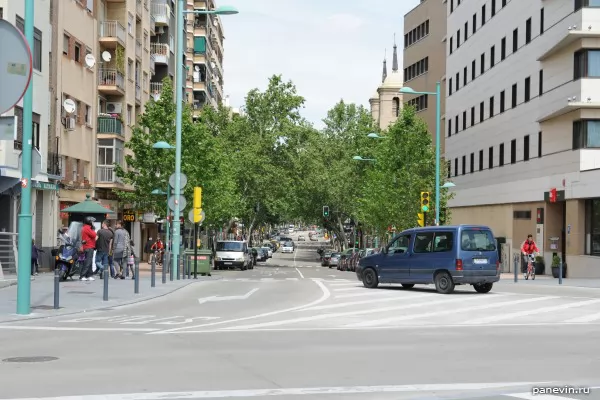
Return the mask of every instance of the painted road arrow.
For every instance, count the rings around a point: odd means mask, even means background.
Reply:
[[[203,304],[209,302],[229,301],[230,300],[243,300],[247,299],[253,294],[260,289],[256,288],[249,291],[249,292],[244,295],[238,296],[212,296],[198,299],[199,304]]]

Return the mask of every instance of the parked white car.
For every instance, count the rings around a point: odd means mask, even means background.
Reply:
[[[281,247],[282,253],[293,253],[294,251],[294,246],[292,242],[287,242]]]

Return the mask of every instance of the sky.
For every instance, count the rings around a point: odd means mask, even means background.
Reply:
[[[392,54],[395,34],[398,47],[399,65],[402,71],[403,25],[403,16],[418,4],[418,0],[217,0],[217,6],[224,5],[235,6],[240,14],[221,17],[224,27],[224,93],[229,96],[231,107],[240,107],[244,105],[246,94],[253,89],[265,90],[270,76],[280,73],[285,81],[290,80],[296,85],[299,94],[307,100],[302,115],[319,129],[328,110],[341,99],[348,103],[356,103],[369,107],[368,100],[381,82],[383,58],[387,50],[388,74],[392,67]]]

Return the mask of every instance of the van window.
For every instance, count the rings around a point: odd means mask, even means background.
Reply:
[[[445,252],[453,250],[454,236],[454,232],[436,232],[434,242],[434,252]]]
[[[496,244],[492,234],[490,230],[484,230],[468,229],[462,231],[461,236],[461,249],[465,251],[496,251]]]
[[[414,253],[426,253],[431,252],[431,247],[433,240],[433,236],[434,236],[433,232],[429,232],[425,233],[417,233],[415,236],[414,249]]]
[[[239,252],[243,252],[244,250],[244,243],[242,242],[217,242],[216,251],[222,251]]]
[[[402,235],[404,236],[400,236],[393,242],[392,242],[388,249],[388,253],[390,254],[399,253],[403,253],[407,252],[409,247],[410,241],[410,235]]]

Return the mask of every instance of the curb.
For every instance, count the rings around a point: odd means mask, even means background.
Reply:
[[[19,318],[8,320],[4,320],[0,321],[0,325],[3,324],[22,321],[49,319],[58,317],[74,315],[97,311],[101,311],[109,309],[115,309],[136,304],[152,301],[174,293],[195,283],[205,282],[215,280],[221,280],[219,279],[211,279],[209,280],[188,282],[167,292],[158,295],[135,299],[115,305],[108,305],[70,312],[64,312],[50,315],[28,316],[24,316]]]
[[[15,279],[7,279],[3,280],[0,280],[0,289],[2,289],[13,286],[17,284],[17,280]]]

